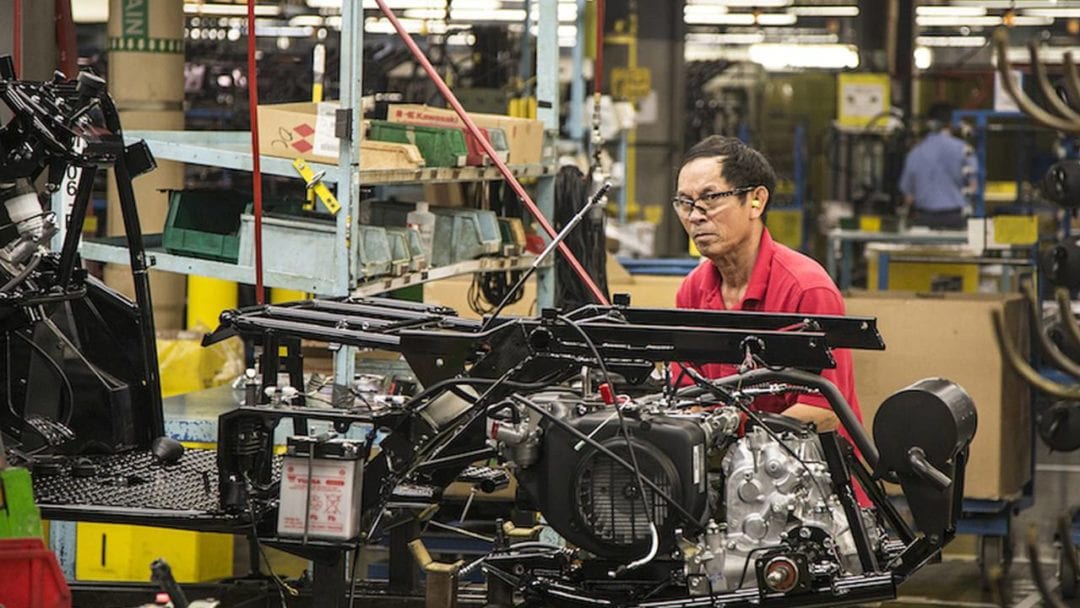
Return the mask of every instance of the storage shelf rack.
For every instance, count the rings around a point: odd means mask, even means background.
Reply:
[[[324,181],[338,186],[336,195],[343,208],[336,218],[334,255],[317,277],[267,271],[263,272],[265,285],[311,292],[323,296],[370,295],[383,284],[387,289],[474,272],[521,269],[532,263],[528,257],[497,261],[476,260],[386,280],[364,280],[357,270],[360,247],[356,218],[361,217],[360,186],[420,183],[444,183],[500,180],[503,176],[493,167],[431,168],[395,170],[361,170],[359,144],[363,121],[356,116],[350,121],[351,137],[341,139],[338,164],[308,163],[316,173],[322,173]],[[125,132],[125,141],[146,140],[157,159],[251,171],[253,164],[249,132],[240,132],[133,131]],[[537,84],[538,116],[549,131],[558,127],[558,87],[557,0],[541,0],[538,4]],[[340,107],[358,109],[362,88],[363,11],[356,2],[343,2],[342,9],[340,80]],[[225,263],[166,253],[150,234],[147,242],[157,270],[254,283],[254,270],[250,265]],[[537,204],[549,219],[553,214],[555,166],[534,164],[512,166],[515,177],[537,179],[535,194]],[[112,263],[128,263],[127,252],[122,246],[99,241],[84,241],[80,250],[84,259]],[[298,178],[290,159],[260,155],[261,170],[264,174]],[[538,296],[541,307],[553,305],[553,274],[544,269],[538,273]],[[54,196],[54,209],[63,209],[60,194]],[[58,234],[55,242],[62,242],[64,235]]]

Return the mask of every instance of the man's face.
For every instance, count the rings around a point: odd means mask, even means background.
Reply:
[[[683,226],[701,254],[714,262],[729,255],[753,236],[754,222],[761,216],[766,204],[767,192],[761,187],[747,189],[754,184],[730,184],[721,176],[722,158],[712,157],[695,159],[684,166],[679,173],[676,197],[685,201],[695,201],[695,206],[687,212],[686,207],[676,213]],[[734,191],[738,193],[709,200],[709,195]],[[760,202],[760,207],[754,207],[747,202],[756,196]]]

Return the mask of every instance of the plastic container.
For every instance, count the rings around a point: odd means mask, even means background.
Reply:
[[[12,607],[39,608],[66,608],[72,606],[72,596],[55,555],[45,547],[41,538],[17,538],[15,539],[0,539],[0,604]]]
[[[431,261],[432,257],[436,220],[435,214],[430,211],[428,203],[424,202],[417,202],[415,210],[409,212],[406,217],[406,227],[413,228],[419,233],[422,248],[426,259]]]
[[[163,232],[163,246],[167,252],[234,263],[238,261],[240,218],[250,198],[234,191],[207,191],[175,190],[169,192],[169,209]]]
[[[460,129],[424,126],[375,120],[371,120],[370,140],[415,144],[420,151],[428,167],[455,167],[464,166],[467,162],[469,151],[464,134]]]

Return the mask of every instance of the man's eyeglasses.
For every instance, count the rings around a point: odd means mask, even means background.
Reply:
[[[726,205],[724,199],[753,191],[757,186],[748,186],[727,191],[717,192],[708,192],[695,199],[678,195],[672,199],[672,205],[679,214],[685,217],[690,216],[695,209],[706,215]]]

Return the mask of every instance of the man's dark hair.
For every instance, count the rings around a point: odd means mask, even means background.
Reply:
[[[944,102],[937,102],[930,107],[927,113],[927,119],[935,124],[936,129],[948,127],[951,123],[953,112],[955,108],[952,104]]]
[[[723,158],[721,166],[721,176],[734,188],[754,186],[764,186],[772,196],[775,191],[776,175],[770,163],[763,154],[736,138],[718,135],[711,135],[691,147],[684,157],[680,166],[680,170],[692,161],[702,158]]]

